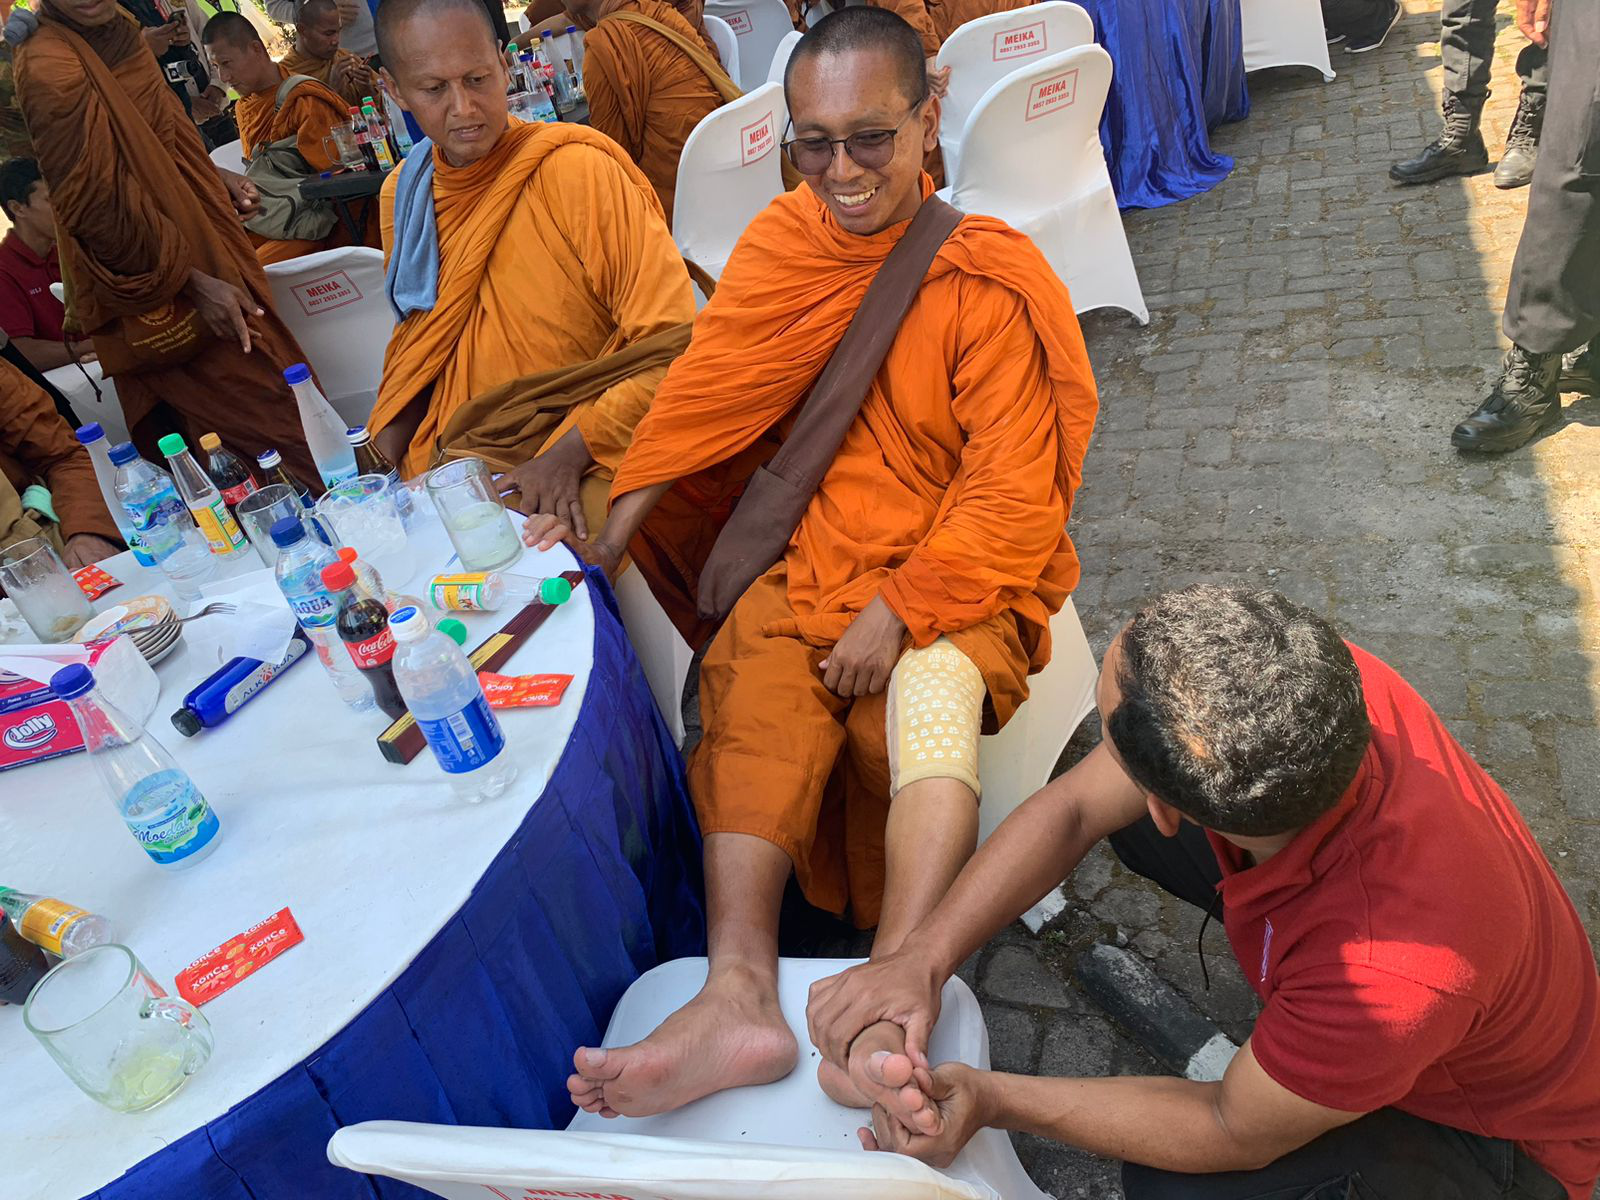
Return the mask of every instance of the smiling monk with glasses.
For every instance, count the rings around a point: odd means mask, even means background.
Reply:
[[[570,1087],[574,1101],[593,1113],[641,1115],[665,1111],[724,1088],[768,1082],[794,1069],[798,1048],[777,1002],[778,913],[791,874],[812,904],[877,929],[874,954],[891,952],[939,899],[975,846],[978,816],[977,735],[1009,718],[1050,654],[1048,624],[1079,577],[1066,526],[1097,404],[1090,367],[1067,291],[1029,240],[992,217],[962,216],[935,200],[921,161],[937,141],[940,112],[916,32],[885,9],[850,6],[823,19],[795,47],[784,84],[794,127],[783,147],[806,181],[778,198],[746,228],[683,357],[673,364],[616,475],[607,525],[579,551],[610,568],[630,549],[662,603],[696,646],[715,633],[702,664],[699,695],[704,735],[689,764],[689,782],[704,836],[711,969],[703,991],[643,1042],[621,1049],[578,1048]],[[904,1050],[900,1027],[884,1023],[858,1038],[853,1056],[823,1073],[820,1084],[837,1100],[861,1106],[907,1085],[876,1072],[877,1052]],[[530,520],[524,538],[545,545],[571,532],[547,517]]]

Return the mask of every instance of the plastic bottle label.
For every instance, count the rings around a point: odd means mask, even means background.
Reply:
[[[231,509],[235,507],[251,494],[259,490],[252,476],[236,486],[220,490],[223,502]]]
[[[435,608],[450,611],[484,611],[489,572],[446,574],[435,576],[429,584],[429,600]]]
[[[327,591],[319,589],[285,596],[302,627],[310,628],[325,628],[331,626],[336,619],[337,611],[333,598]]]
[[[386,626],[379,634],[359,642],[346,642],[351,658],[359,669],[368,669],[379,667],[389,662],[394,653],[395,643],[392,631]]]
[[[219,829],[218,818],[191,779],[183,771],[175,769],[156,773],[138,782],[124,799],[122,807],[128,827],[150,858],[159,864],[168,865],[178,862],[208,845]],[[126,814],[147,805],[153,810],[143,818]]]
[[[504,747],[504,735],[485,698],[480,695],[457,713],[435,720],[416,720],[418,725],[442,769],[449,774],[464,773],[481,767],[492,761]]]
[[[130,530],[128,536],[129,548],[140,565],[148,567],[154,567],[158,565],[156,560],[145,546],[143,539],[139,534]]]
[[[58,900],[46,898],[35,901],[25,912],[19,927],[26,938],[52,954],[62,956],[64,940],[73,926],[91,914],[84,910],[70,906]]]
[[[124,507],[135,532],[143,543],[146,551],[152,558],[163,557],[172,550],[180,539],[170,527],[174,518],[185,511],[185,507],[173,488],[169,486],[139,502],[125,502]]]
[[[212,504],[189,509],[213,554],[227,554],[243,545],[244,536],[236,521],[220,498]]]

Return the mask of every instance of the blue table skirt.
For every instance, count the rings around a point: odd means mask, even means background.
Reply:
[[[1250,111],[1243,60],[1239,0],[1080,0],[1095,22],[1096,37],[1113,59],[1113,80],[1100,133],[1120,208],[1158,208],[1214,188],[1232,170],[1232,159],[1212,152],[1207,131],[1220,123],[1243,119]]]
[[[678,753],[660,718],[603,576],[591,570],[587,581],[596,607],[594,665],[574,733],[540,800],[492,863],[464,906],[388,989],[316,1053],[265,1088],[93,1194],[101,1200],[364,1200],[426,1196],[409,1185],[357,1175],[327,1163],[324,1146],[337,1127],[373,1119],[532,1128],[563,1128],[573,1115],[565,1085],[576,1046],[597,1043],[621,994],[642,972],[665,960],[704,953],[700,839]]]

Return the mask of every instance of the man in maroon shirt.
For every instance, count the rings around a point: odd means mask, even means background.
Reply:
[[[13,159],[0,166],[0,205],[14,226],[0,243],[0,326],[27,360],[40,371],[54,369],[75,360],[94,359],[93,345],[86,340],[77,343],[63,337],[64,305],[50,292],[50,284],[62,282],[55,244],[56,232],[47,186],[34,159]]]
[[[1582,922],[1514,806],[1392,668],[1341,641],[1329,623],[1273,593],[1207,586],[1164,595],[1140,612],[1107,649],[1097,696],[1107,738],[1076,767],[1025,802],[980,849],[939,906],[894,954],[817,984],[808,1016],[816,1046],[878,1102],[862,1143],[944,1164],[984,1125],[1029,1132],[1123,1160],[1127,1200],[1489,1200],[1588,1200],[1600,1171],[1600,980]],[[1263,1006],[1252,1035],[1216,1084],[1169,1078],[1035,1079],[925,1061],[942,982],[987,939],[1055,886],[1102,836],[1132,869],[1205,909],[1220,907],[1232,948]],[[880,1021],[905,1029],[907,1054],[850,1053],[853,1040]]]

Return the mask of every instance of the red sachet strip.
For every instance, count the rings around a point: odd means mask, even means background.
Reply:
[[[489,704],[494,708],[527,707],[551,707],[559,704],[574,676],[559,674],[533,675],[512,677],[484,671],[479,673],[479,680]]]
[[[121,582],[97,565],[93,564],[76,569],[72,574],[80,589],[89,600],[94,600],[108,591],[121,586]]]
[[[266,963],[303,940],[303,935],[289,909],[285,907],[271,917],[233,937],[192,963],[177,975],[175,983],[180,996],[196,1006],[203,1005],[234,986]]]

